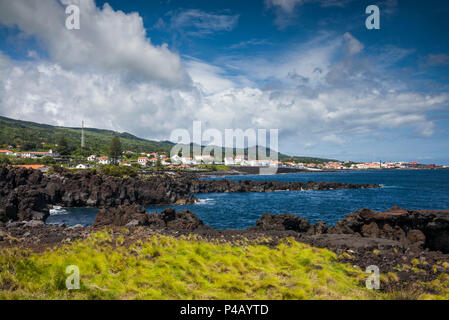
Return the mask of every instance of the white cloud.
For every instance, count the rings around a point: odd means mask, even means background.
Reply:
[[[310,147],[325,143],[348,143],[361,136],[368,136],[391,130],[412,129],[422,136],[429,137],[435,132],[435,124],[426,116],[429,112],[442,109],[449,104],[449,93],[425,94],[415,91],[399,79],[392,81],[384,77],[390,72],[375,60],[366,61],[362,43],[351,34],[337,36],[330,34],[321,35],[309,42],[296,46],[289,52],[276,55],[276,59],[253,57],[226,59],[217,65],[191,58],[181,59],[166,48],[156,47],[147,40],[141,19],[137,14],[126,14],[114,11],[108,6],[102,9],[90,8],[87,12],[97,17],[96,23],[82,22],[81,28],[88,28],[81,34],[68,35],[68,43],[57,37],[65,33],[63,24],[52,25],[49,31],[62,41],[52,40],[44,34],[45,23],[41,26],[24,6],[2,3],[0,19],[4,23],[17,25],[24,31],[44,40],[45,47],[50,53],[50,61],[35,59],[23,62],[16,61],[0,53],[0,114],[15,118],[59,125],[78,126],[84,118],[89,126],[130,132],[146,138],[166,139],[175,128],[189,128],[194,120],[202,120],[205,127],[222,128],[279,128],[281,139],[295,137],[296,144]],[[120,24],[121,30],[114,29],[117,45],[116,49],[110,34],[102,33],[109,21]],[[58,53],[73,49],[76,63],[67,60]],[[46,4],[47,15],[62,10],[59,6]],[[100,61],[107,52],[107,47],[113,50],[104,62]],[[136,72],[136,68],[141,69],[138,77],[131,79]],[[37,9],[38,16],[45,18],[46,14]],[[149,58],[153,53],[160,58],[153,61]],[[233,65],[232,72],[225,69],[227,65]],[[92,2],[86,0],[81,4],[88,5]],[[75,47],[77,42],[82,45],[81,49]],[[49,16],[45,21],[54,21]]]
[[[202,89],[205,94],[209,94],[218,92],[235,87],[236,85],[234,82],[226,78],[226,73],[223,69],[216,66],[211,65],[201,61],[191,59],[186,62],[186,67],[193,81],[196,83],[197,87]]]
[[[307,2],[309,2],[312,0],[266,0],[265,2],[268,7],[278,7],[283,11],[287,13],[292,13],[295,8],[295,7],[300,6]]]
[[[359,53],[364,49],[364,45],[357,39],[348,32],[347,32],[343,35],[343,39],[345,40],[348,51],[350,55],[353,55]]]
[[[82,68],[94,71],[123,73],[134,78],[140,78],[166,85],[179,87],[189,85],[190,80],[187,74],[182,68],[179,56],[171,52],[166,45],[156,46],[147,38],[142,19],[137,13],[126,14],[121,11],[115,11],[106,3],[102,9],[97,8],[92,0],[61,0],[64,5],[71,4],[76,4],[80,6],[81,14],[81,30],[69,30],[64,27],[66,18],[64,6],[55,0],[44,1],[36,0],[22,0],[20,1],[0,1],[0,23],[17,27],[28,35],[34,36],[44,43],[53,61],[65,68],[72,69]]]
[[[343,7],[350,3],[356,0],[265,0],[265,4],[267,8],[274,8],[276,16],[275,23],[277,25],[282,29],[294,23],[295,19],[296,9],[299,8],[308,3],[319,3],[320,6],[324,8],[327,7]],[[396,0],[385,0],[389,3]],[[391,6],[387,7],[390,8]]]
[[[346,142],[341,138],[339,137],[335,134],[330,134],[332,135],[327,135],[322,138],[322,141],[327,142],[333,143],[336,144],[343,144]]]
[[[202,36],[222,31],[230,31],[236,27],[240,15],[216,14],[209,13],[196,9],[190,9],[188,10],[182,11],[173,15],[171,19],[171,27],[174,29],[181,30],[187,34],[192,35]]]

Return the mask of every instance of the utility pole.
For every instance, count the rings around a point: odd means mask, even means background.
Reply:
[[[84,119],[82,122],[82,128],[81,143],[81,148],[85,148],[85,143],[84,128]]]

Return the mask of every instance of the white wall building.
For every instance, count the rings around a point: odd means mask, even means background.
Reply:
[[[149,161],[147,157],[139,157],[138,159],[138,163],[142,166],[146,166],[148,161]]]
[[[235,165],[235,162],[233,158],[228,157],[227,156],[224,160],[225,165],[229,166],[231,165]]]
[[[215,158],[209,155],[195,155],[194,158],[195,162],[199,164],[203,163],[208,164],[212,164],[214,162]]]
[[[193,159],[190,157],[181,157],[180,159],[182,164],[187,165],[193,165],[194,163]]]
[[[245,165],[249,164],[247,162],[248,159],[247,156],[243,155],[236,155],[234,160],[236,165]]]
[[[100,157],[99,159],[98,157],[98,162],[103,165],[109,165],[111,163],[108,157]]]
[[[0,155],[7,155],[11,156],[15,154],[11,151],[9,150],[0,150]]]
[[[76,167],[76,169],[88,169],[92,167],[91,165],[87,164],[78,164]]]

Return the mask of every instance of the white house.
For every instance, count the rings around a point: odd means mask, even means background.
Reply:
[[[284,167],[283,163],[279,161],[269,161],[269,166],[272,167],[278,168],[279,167]]]
[[[87,164],[78,164],[76,167],[76,169],[88,169],[92,167],[91,165]]]
[[[88,161],[95,162],[97,158],[97,156],[95,155],[90,155],[87,159]]]
[[[247,164],[247,160],[248,160],[247,156],[243,155],[236,155],[235,158],[235,164],[238,165],[245,165]]]
[[[54,157],[59,156],[59,153],[55,152],[54,151],[50,149],[48,152],[40,152],[30,151],[20,152],[16,153],[16,156],[26,158],[48,157]]]
[[[181,163],[181,157],[177,155],[175,155],[171,157],[171,159],[173,164],[177,164]]]
[[[230,157],[227,157],[224,159],[225,165],[229,166],[230,165],[235,165],[235,163],[234,159]]]
[[[138,159],[138,163],[142,166],[146,166],[148,161],[148,158],[146,157],[139,157]]]
[[[195,155],[194,157],[195,161],[199,164],[204,163],[208,164],[212,164],[213,163],[215,159],[210,155]]]
[[[187,165],[193,165],[194,163],[193,159],[190,157],[181,157],[181,159],[180,159],[182,164]]]
[[[9,150],[0,150],[0,155],[14,155],[14,153]]]
[[[98,157],[98,162],[103,165],[109,165],[111,163],[108,157],[100,157],[99,159]]]

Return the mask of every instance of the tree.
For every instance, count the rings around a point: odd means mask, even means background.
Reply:
[[[112,140],[111,141],[109,148],[109,156],[113,164],[117,164],[120,157],[121,157],[122,153],[122,146],[120,140],[118,136],[114,136]]]
[[[6,156],[2,156],[4,155],[0,156],[0,166],[4,165],[8,165],[12,163],[11,162],[10,159]]]
[[[162,164],[160,159],[157,159],[155,166],[157,170],[162,170],[163,168]]]
[[[56,149],[59,154],[63,156],[66,156],[70,154],[70,149],[68,145],[68,143],[65,137],[63,136],[61,136],[60,140],[59,138],[57,149]]]

